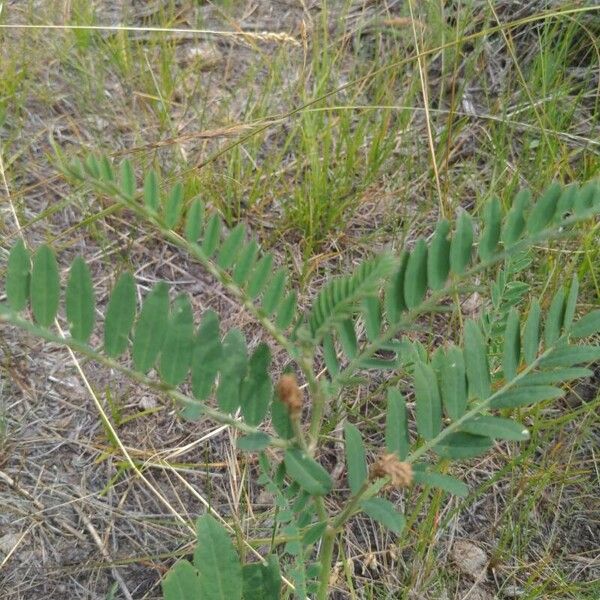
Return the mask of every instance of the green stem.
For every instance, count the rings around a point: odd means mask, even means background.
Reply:
[[[329,588],[329,582],[336,536],[336,532],[333,528],[328,527],[322,539],[322,544],[320,554],[320,568],[319,585],[316,597],[316,600],[327,600]]]

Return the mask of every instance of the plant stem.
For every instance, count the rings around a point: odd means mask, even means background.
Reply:
[[[319,587],[316,596],[316,600],[327,600],[329,587],[329,582],[335,542],[336,536],[336,532],[333,528],[328,527],[323,537],[320,555],[320,566]]]

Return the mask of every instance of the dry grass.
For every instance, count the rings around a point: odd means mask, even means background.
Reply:
[[[180,178],[187,189],[196,190],[231,223],[241,220],[294,271],[305,304],[328,275],[381,246],[401,247],[461,205],[474,210],[492,193],[507,201],[516,187],[527,183],[538,191],[551,180],[584,180],[599,174],[600,12],[580,6],[561,16],[541,18],[542,12],[569,9],[563,2],[479,2],[462,3],[336,2],[328,6],[313,2],[98,2],[94,10],[84,0],[57,0],[53,2],[5,3],[0,23],[38,25],[42,23],[131,25],[133,29],[0,29],[0,151],[6,187],[0,191],[3,249],[17,236],[15,216],[31,246],[52,239],[65,266],[75,254],[83,254],[94,271],[97,297],[105,299],[119,269],[132,267],[142,292],[160,278],[191,294],[196,314],[210,306],[220,314],[225,328],[235,324],[255,343],[262,332],[196,265],[104,201],[67,186],[57,175],[51,141],[69,155],[93,150],[134,158],[138,165],[158,164],[169,179]],[[79,368],[67,351],[3,328],[0,334],[0,593],[1,599],[160,598],[159,578],[193,540],[188,524],[209,507],[256,549],[270,533],[271,504],[254,482],[253,460],[235,451],[233,431],[206,422],[182,423],[164,399],[88,362]],[[458,471],[474,491],[464,503],[432,493],[397,497],[411,524],[399,541],[358,517],[348,529],[332,580],[335,598],[595,598],[600,595],[599,414],[598,380],[572,391],[568,403],[545,406],[524,416],[533,423],[533,440],[519,453],[514,446],[498,445],[494,453]],[[548,292],[572,271],[580,273],[589,305],[599,303],[597,230],[582,231],[580,244],[557,255],[543,252],[527,277],[536,290]],[[359,421],[373,454],[381,445],[381,381],[345,398],[345,409]],[[455,540],[468,540],[485,553],[487,569],[474,578],[452,549]],[[332,413],[329,423],[330,442],[323,459],[343,484],[339,424]],[[424,344],[452,336],[453,322],[423,323]],[[218,37],[189,32],[193,29],[233,32]],[[99,408],[110,418],[116,437],[103,422]]]

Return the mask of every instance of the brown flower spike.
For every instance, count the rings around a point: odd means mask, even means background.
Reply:
[[[282,403],[286,405],[292,418],[299,416],[302,410],[303,402],[302,393],[298,385],[296,378],[293,374],[283,374],[277,385],[277,393]]]
[[[391,485],[398,488],[402,488],[409,487],[413,479],[413,471],[410,463],[402,462],[394,453],[388,453],[380,456],[376,462],[372,465],[370,475],[372,480],[389,476]]]

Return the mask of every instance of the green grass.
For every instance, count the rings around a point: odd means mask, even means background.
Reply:
[[[137,268],[155,260],[156,241],[137,224],[105,208],[102,200],[69,188],[56,176],[57,155],[48,138],[67,156],[94,150],[134,158],[138,166],[159,165],[166,182],[177,179],[219,211],[230,226],[242,220],[291,267],[308,297],[313,284],[376,247],[409,245],[408,233],[428,232],[441,210],[451,216],[461,205],[476,210],[491,195],[498,195],[506,208],[516,189],[528,185],[537,193],[552,181],[584,181],[600,174],[600,89],[598,84],[600,15],[592,6],[542,19],[543,3],[514,28],[508,3],[461,3],[457,12],[441,2],[413,3],[414,29],[408,11],[387,14],[383,5],[357,13],[357,3],[331,2],[280,26],[301,41],[299,46],[260,41],[214,45],[214,38],[198,36],[191,41],[166,33],[82,30],[0,30],[0,145],[8,187],[26,237],[56,239],[65,249],[85,247],[102,263],[131,263]],[[508,449],[494,457],[496,470],[485,478],[477,468],[473,480],[479,485],[465,504],[447,506],[445,498],[425,492],[414,500],[403,557],[352,581],[347,570],[340,573],[339,585],[349,597],[383,598],[400,583],[432,597],[456,588],[457,575],[444,556],[444,527],[456,526],[474,536],[478,532],[461,517],[474,502],[497,502],[493,523],[485,522],[487,549],[503,575],[509,573],[527,598],[596,598],[595,581],[573,576],[559,544],[573,517],[597,519],[597,465],[588,443],[599,427],[597,397],[577,409],[545,407],[525,416],[537,422],[533,439],[516,458]],[[580,240],[560,256],[541,250],[523,279],[548,296],[575,271],[582,280],[582,295],[590,306],[598,304],[600,292],[598,225],[580,231]],[[141,20],[131,11],[121,21],[143,26],[189,27],[182,15],[192,15],[190,27],[229,30],[244,14],[244,3],[233,0],[218,2],[210,16],[193,12],[198,2],[164,2],[160,10]],[[16,8],[5,5],[0,22],[106,24],[108,16],[80,0],[39,11],[26,3]],[[345,400],[356,421],[376,430],[380,386],[363,396]],[[183,59],[185,47],[206,41],[221,57],[213,67],[207,54]],[[18,437],[5,404],[0,409],[0,446]],[[420,340],[427,345],[452,334],[451,322],[441,331],[426,324]],[[369,542],[384,553],[396,549],[393,541],[372,530]],[[119,419],[130,425],[140,411],[119,398]],[[10,239],[15,229],[9,211],[1,212],[2,234]],[[303,17],[309,32],[305,48],[298,24]],[[540,536],[540,524],[553,523],[548,540]],[[427,83],[428,111],[424,110],[421,75]],[[352,560],[353,548],[346,548],[342,562]]]

